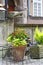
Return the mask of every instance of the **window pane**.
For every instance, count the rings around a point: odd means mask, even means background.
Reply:
[[[37,16],[37,3],[35,1],[34,6],[34,16]]]
[[[35,15],[40,16],[41,16],[42,12],[41,13],[42,7],[41,9],[42,5],[41,4],[42,0],[34,0],[34,15],[37,16]]]
[[[39,8],[41,5],[41,3],[38,3]]]
[[[41,11],[39,11],[38,13],[38,17],[40,15],[41,17]]]
[[[39,0],[34,0],[34,2],[37,2]]]
[[[40,1],[42,0],[37,0]]]
[[[41,16],[41,3],[38,3],[38,16]]]
[[[41,13],[38,13],[38,16],[41,16]]]
[[[34,16],[37,16],[36,12],[35,14],[34,12]]]

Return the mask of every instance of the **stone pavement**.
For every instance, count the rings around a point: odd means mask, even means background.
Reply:
[[[1,58],[0,63],[0,65],[43,65],[43,59],[25,59],[24,61],[18,62],[11,61],[7,60],[2,60]]]

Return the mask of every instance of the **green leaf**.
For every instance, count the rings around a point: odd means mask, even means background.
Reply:
[[[12,36],[9,36],[7,39],[8,42],[12,42]]]

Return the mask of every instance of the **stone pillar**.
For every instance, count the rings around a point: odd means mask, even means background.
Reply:
[[[27,22],[27,0],[23,0],[23,11],[24,9],[23,14],[23,23],[26,24]]]
[[[0,4],[3,4],[4,7],[5,4],[5,0],[0,0]]]
[[[14,20],[18,23],[16,24],[27,24],[27,0],[20,0],[19,8],[21,11],[22,13],[23,11],[23,16],[19,18],[17,18]]]
[[[10,19],[4,22],[0,22],[0,45],[5,45],[7,43],[6,39],[8,35],[14,31],[14,23],[13,18],[11,21]]]

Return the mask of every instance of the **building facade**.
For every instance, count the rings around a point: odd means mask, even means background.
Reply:
[[[19,24],[16,26],[15,24],[15,27],[20,28],[24,28],[26,30],[30,37],[32,42],[36,41],[34,39],[34,31],[37,26],[39,27],[40,31],[43,29],[43,0],[27,0],[27,10],[28,8],[27,13],[28,11],[27,16],[27,23],[25,24]]]
[[[14,28],[24,28],[26,31],[28,33],[33,43],[34,42],[34,31],[37,26],[39,26],[39,29],[42,30],[43,27],[43,0],[19,0],[19,3],[18,3],[18,0],[14,0],[15,3],[16,3],[16,1],[17,1],[17,4],[16,5],[17,5],[17,10],[19,10],[20,11],[20,8],[21,8],[21,10],[23,12],[23,16],[18,18],[14,18],[14,20],[13,21],[16,23],[14,24]],[[5,2],[4,0],[0,0],[0,3],[4,5]],[[11,24],[9,23],[8,25],[9,25],[10,27],[9,28],[12,27],[10,26]],[[3,32],[7,33],[6,31]],[[6,27],[6,24],[5,24],[5,27]],[[9,31],[8,33],[12,31]],[[5,28],[6,30],[7,28]],[[2,30],[4,30],[2,29]],[[11,22],[12,23],[12,22]],[[2,27],[1,27],[2,28]],[[4,27],[3,27],[4,28]],[[9,30],[9,29],[8,29]],[[2,35],[2,34],[1,34]],[[5,36],[6,36],[6,35]]]
[[[34,43],[34,31],[37,26],[39,26],[40,32],[43,28],[43,0],[28,0],[28,4],[27,2],[28,6],[28,19],[27,20],[28,26],[32,27],[30,28],[31,32],[30,36],[33,36],[31,38],[33,41]]]
[[[39,16],[43,17],[43,0],[28,0],[28,5],[29,11],[28,9],[29,15],[34,16]]]

